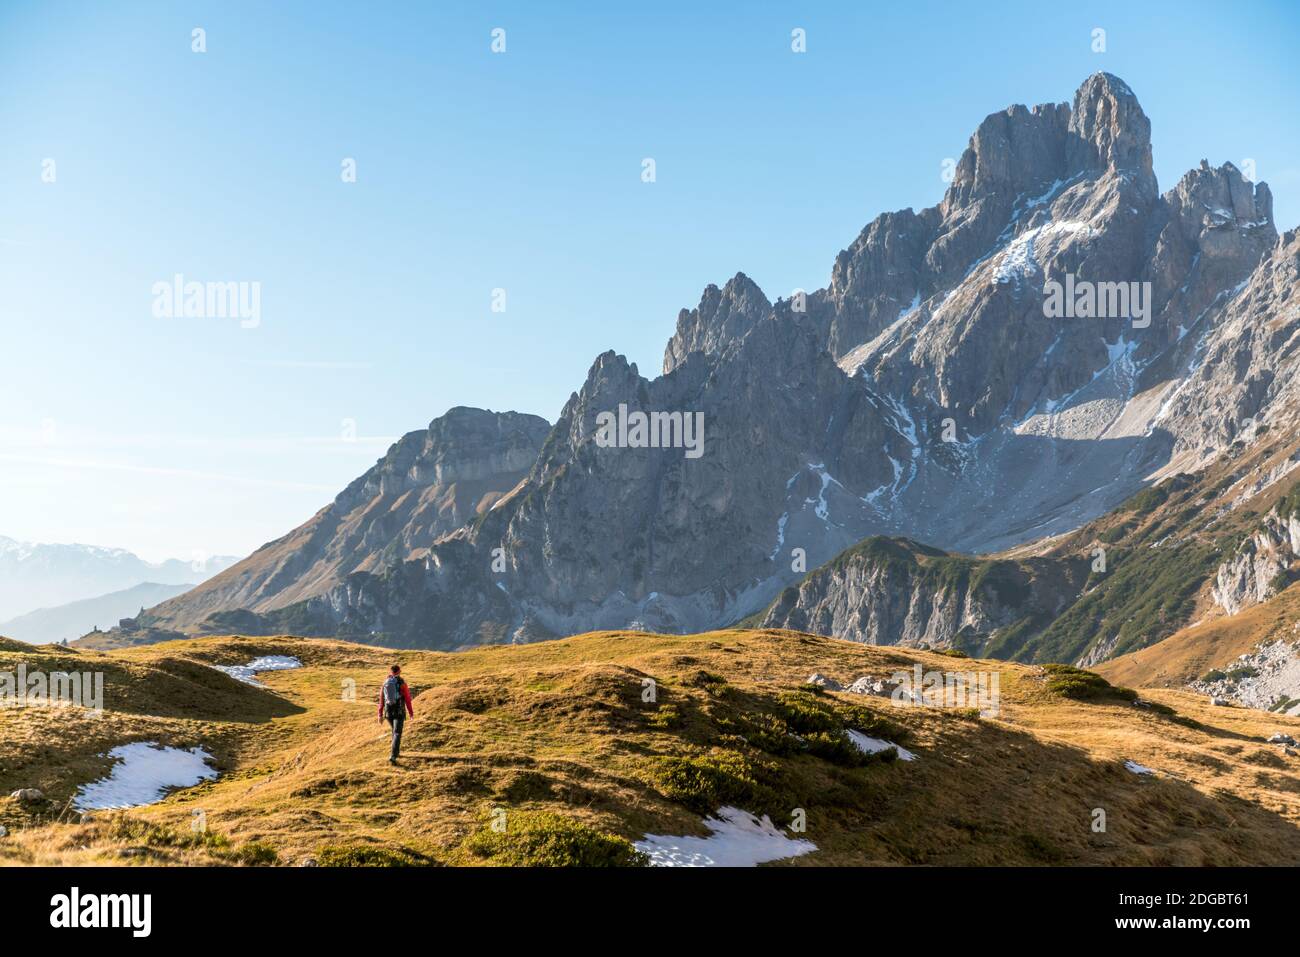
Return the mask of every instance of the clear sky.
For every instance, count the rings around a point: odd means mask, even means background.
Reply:
[[[0,2],[0,536],[127,547],[149,558],[245,553],[303,521],[383,452],[389,441],[459,404],[537,413],[553,421],[597,354],[612,347],[656,375],[679,308],[696,305],[702,288],[744,270],[772,297],[826,284],[834,257],[877,212],[938,202],[944,159],[957,158],[981,118],[1014,102],[1068,101],[1083,78],[1102,68],[1127,80],[1152,120],[1156,170],[1163,189],[1200,161],[1255,161],[1257,176],[1272,185],[1280,228],[1300,224],[1300,3],[1211,2],[1084,4],[761,3],[725,4],[208,2]],[[261,324],[245,329],[236,318],[156,318],[152,285],[180,273],[188,279],[260,282]],[[791,52],[792,29],[806,30],[807,53]],[[192,52],[193,28],[206,30],[206,53]],[[505,29],[505,53],[491,52],[493,28]],[[1092,52],[1094,27],[1106,30],[1106,52]],[[642,182],[642,159],[654,158],[656,182]],[[342,181],[344,159],[356,160],[356,183]],[[492,311],[494,289],[505,289],[505,312]]]

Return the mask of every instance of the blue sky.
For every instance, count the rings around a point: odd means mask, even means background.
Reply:
[[[1083,78],[1101,68],[1127,80],[1152,120],[1156,170],[1163,190],[1203,157],[1216,164],[1250,158],[1273,189],[1279,227],[1300,225],[1300,124],[1295,123],[1300,9],[1293,3],[1092,3],[1086,13],[1043,4],[747,3],[740,14],[698,4],[76,3],[0,1],[0,536],[128,547],[149,558],[247,552],[305,520],[403,434],[458,404],[556,415],[597,354],[612,347],[655,375],[679,308],[696,305],[702,288],[744,270],[772,297],[826,284],[834,257],[877,212],[939,201],[943,160],[958,157],[981,118],[1014,102],[1068,101]],[[153,316],[151,287],[175,276],[261,283],[261,323]],[[793,28],[807,30],[807,53],[790,52]],[[191,52],[193,28],[206,30],[207,53]],[[490,52],[492,29],[505,29],[506,53]],[[341,162],[356,159],[357,182],[342,182]],[[645,157],[656,160],[656,182],[641,182]],[[1106,52],[1091,51],[1095,27],[1106,30]],[[491,311],[495,288],[506,290],[506,312]],[[51,158],[56,181],[41,181]]]

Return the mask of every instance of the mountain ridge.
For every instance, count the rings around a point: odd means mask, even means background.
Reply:
[[[192,583],[168,584],[145,582],[130,588],[49,608],[36,609],[0,623],[0,633],[28,643],[38,644],[75,639],[92,630],[98,630],[101,624],[111,627],[127,617],[190,589]]]
[[[705,290],[696,309],[680,311],[658,378],[646,379],[616,351],[598,356],[515,486],[422,551],[340,569],[304,589],[299,568],[252,601],[221,594],[205,606],[191,596],[150,611],[148,625],[163,629],[221,628],[208,617],[247,610],[241,628],[357,637],[402,646],[458,648],[489,641],[526,641],[594,629],[631,627],[680,633],[718,627],[755,613],[804,574],[870,536],[906,536],[951,552],[991,553],[1072,532],[1163,477],[1213,461],[1256,422],[1294,431],[1295,353],[1268,348],[1298,331],[1284,318],[1295,294],[1295,233],[1277,236],[1267,184],[1250,184],[1232,164],[1194,169],[1162,196],[1151,167],[1151,124],[1127,83],[1100,72],[1081,84],[1071,105],[1014,106],[984,118],[963,153],[943,200],[932,208],[880,214],[836,257],[828,287],[774,303],[743,273]],[[603,448],[596,440],[598,416],[624,406],[635,413],[697,412],[706,424],[705,454],[694,462],[665,449]],[[1044,309],[1045,283],[1066,280],[1149,288],[1145,314],[1067,320]],[[1272,328],[1267,342],[1249,333],[1262,327]],[[1240,381],[1242,359],[1254,375]]]
[[[0,620],[7,620],[38,610],[96,597],[149,582],[164,584],[186,584],[209,577],[237,561],[233,556],[202,556],[193,560],[169,559],[156,563],[145,561],[127,549],[79,544],[32,543],[0,536]]]

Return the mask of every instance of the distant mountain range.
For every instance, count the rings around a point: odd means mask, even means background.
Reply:
[[[171,559],[158,563],[150,563],[123,549],[75,544],[42,544],[23,542],[0,536],[0,622],[40,609],[53,609],[72,602],[101,597],[147,583],[173,586],[201,582],[237,561],[235,557],[221,556],[193,561]],[[117,623],[114,619],[100,623],[106,627]]]
[[[49,643],[78,638],[94,630],[115,627],[121,620],[135,615],[143,609],[185,592],[192,584],[163,584],[147,582],[126,589],[49,608],[38,609],[0,623],[0,635],[34,644]]]
[[[1151,125],[1132,90],[1115,75],[1096,73],[1065,103],[1007,107],[980,122],[939,205],[881,214],[834,260],[828,287],[774,302],[744,274],[705,290],[696,309],[681,311],[658,377],[648,379],[614,351],[599,356],[552,426],[535,417],[458,408],[402,440],[313,520],[202,585],[154,608],[116,638],[127,643],[190,633],[290,633],[347,637],[402,647],[459,648],[497,640],[521,642],[605,628],[687,633],[747,619],[875,641],[952,646],[1026,660],[1096,662],[1165,637],[1203,611],[1222,614],[1286,585],[1293,552],[1274,549],[1264,558],[1237,552],[1294,477],[1300,425],[1300,232],[1277,233],[1268,185],[1251,182],[1234,165],[1202,163],[1161,194],[1153,171]],[[703,418],[701,455],[638,441],[622,422],[672,414]],[[600,425],[618,412],[617,443]],[[967,557],[1006,555],[996,566]],[[1131,504],[1145,488],[1156,500]]]

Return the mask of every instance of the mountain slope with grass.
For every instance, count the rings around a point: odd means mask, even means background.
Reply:
[[[1211,708],[1201,697],[1170,690],[1132,693],[1078,670],[966,659],[900,647],[879,647],[788,631],[735,629],[684,636],[609,631],[523,646],[496,645],[455,654],[388,650],[324,639],[207,637],[108,652],[29,649],[14,641],[0,645],[0,671],[18,664],[105,671],[107,708],[101,717],[32,707],[9,712],[0,726],[0,745],[11,758],[0,764],[0,793],[37,787],[41,801],[0,800],[0,863],[430,865],[646,863],[635,845],[647,835],[709,835],[704,819],[727,808],[770,817],[775,829],[817,848],[781,864],[1283,864],[1300,856],[1300,760],[1264,740],[1278,730],[1300,735],[1300,720],[1243,709]],[[67,807],[78,787],[104,774],[106,749],[132,740],[207,747],[221,775],[144,808],[79,816]],[[958,708],[895,705],[890,698],[805,685],[814,672],[843,686],[863,676],[887,677],[918,665],[925,671],[997,673],[1000,692],[996,716]],[[416,694],[400,767],[387,766],[386,730],[375,720],[379,682],[396,659]],[[263,688],[241,683],[210,667],[271,655],[294,655],[303,667],[258,675]],[[872,754],[855,745],[855,738],[881,742]],[[1094,830],[1095,808],[1105,810],[1106,830]]]
[[[1291,586],[1272,599],[1233,616],[1225,616],[1194,624],[1155,644],[1099,664],[1095,669],[1110,680],[1135,686],[1183,688],[1213,671],[1230,671],[1240,659],[1262,645],[1277,641],[1294,641],[1300,638],[1296,623],[1300,621],[1300,584]],[[1300,687],[1295,695],[1300,698]]]
[[[953,554],[901,539],[871,538],[816,569],[747,623],[799,629],[872,643],[953,648],[988,657],[1035,662],[1067,661],[1087,666],[1158,643],[1198,620],[1229,617],[1278,592],[1300,576],[1300,485],[1292,472],[1300,462],[1300,444],[1294,436],[1273,436],[1265,431],[1230,448],[1220,460],[1196,473],[1179,473],[1140,491],[1111,512],[1071,533],[988,556]]]

